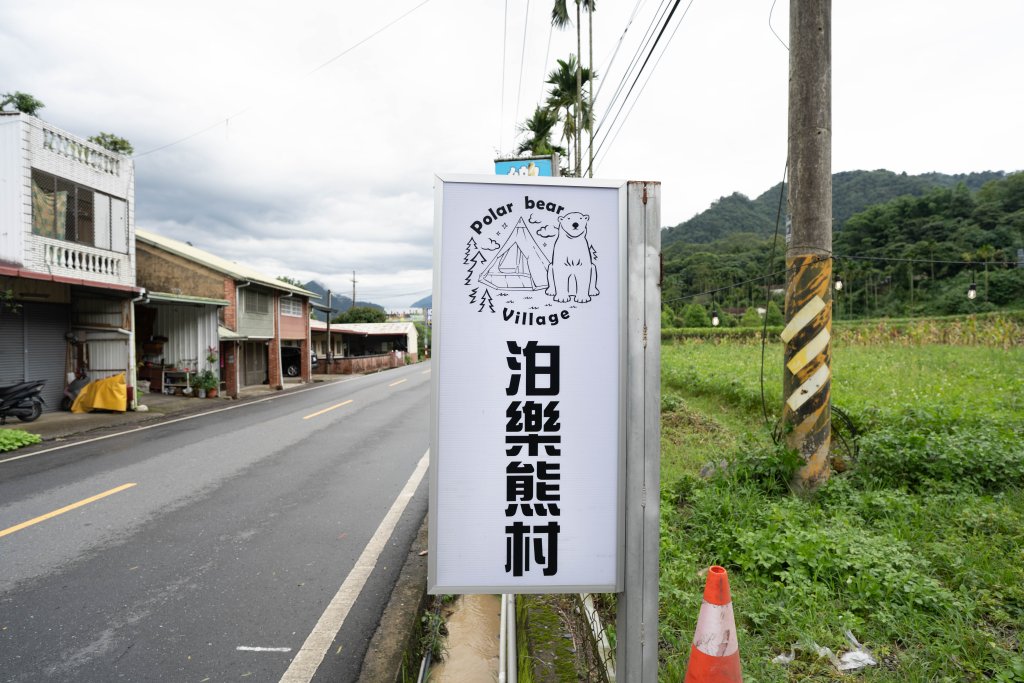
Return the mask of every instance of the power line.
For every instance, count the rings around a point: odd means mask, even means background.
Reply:
[[[639,43],[636,50],[613,93],[609,102],[608,109],[597,126],[595,133],[601,129],[620,97],[624,88],[640,59],[644,51],[652,39],[657,26],[662,17],[668,12],[668,4],[672,0],[661,0],[660,9],[655,10],[655,14]]]
[[[522,92],[522,85],[525,61],[529,12],[529,1],[526,4],[526,12],[524,22],[523,38],[521,55],[519,81],[514,120],[518,124],[520,113],[520,104]]]
[[[500,102],[499,131],[499,144],[498,149],[500,154],[504,154],[503,145],[504,115],[505,89],[506,63],[507,57],[508,14],[508,0],[505,0],[503,35],[502,62],[502,72]]]
[[[404,19],[431,1],[432,0],[425,0],[395,19],[356,43],[352,45],[300,76],[298,80],[304,79],[321,70],[346,55]],[[246,106],[222,120],[174,141],[132,156],[133,159],[155,153],[190,140],[221,125],[227,125],[231,119],[238,117],[254,108],[257,103],[253,103]]]
[[[611,122],[609,127],[614,127],[630,96],[650,60],[681,1],[682,0],[675,0],[670,11],[661,26],[661,28],[640,68],[637,72],[633,82],[623,98],[622,103]],[[681,16],[678,23],[670,36],[669,41],[673,38],[679,26],[692,6],[694,0],[690,0]],[[626,121],[631,113],[636,101],[635,99],[622,123],[623,127]],[[598,146],[597,152],[598,154],[608,138],[607,134]],[[653,69],[648,75],[648,80],[645,81],[644,88],[653,73]],[[664,49],[655,64],[655,67],[664,53]],[[598,125],[598,132],[601,128],[601,124]],[[639,92],[636,99],[639,100]]]
[[[625,28],[620,36],[610,57],[603,62],[602,69],[605,73],[609,73],[620,49],[624,41],[626,35],[630,29],[637,14],[642,5],[646,3],[646,0],[638,0],[628,20]],[[595,99],[599,98],[601,90],[605,81],[602,80],[601,84],[599,85],[597,94],[595,95]]]
[[[1016,266],[1018,261],[962,261],[902,258],[838,255],[833,254],[819,257],[810,263],[815,263],[830,259],[834,261],[849,260],[899,262],[947,265],[967,265],[972,266],[997,265]],[[764,275],[737,282],[718,288],[706,290],[669,299],[664,299],[661,303],[669,303],[711,295],[737,288],[753,283],[771,279],[776,276],[789,273],[795,268],[787,268],[770,272]],[[665,278],[680,277],[682,273],[670,273]]]
[[[604,151],[606,157],[618,136],[624,128],[625,124],[653,76],[661,60],[667,51],[667,46],[674,38],[694,1],[690,1],[668,39],[666,46],[658,56],[647,77],[626,113],[625,118],[609,141],[607,134],[598,148],[598,153],[604,144],[604,140],[608,142],[608,150]]]
[[[839,261],[844,259],[853,260],[881,261],[894,262],[921,263],[929,264],[950,265],[970,265],[974,266],[993,265],[1017,265],[1018,261],[986,261],[946,260],[924,259],[865,256],[843,255],[837,254],[832,257]]]
[[[789,51],[789,47],[787,43],[783,40],[775,30],[771,22],[772,16],[777,0],[773,0],[772,5],[770,9],[768,20],[768,24],[771,31],[787,51]]]

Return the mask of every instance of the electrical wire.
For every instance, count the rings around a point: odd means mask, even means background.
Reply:
[[[947,265],[970,265],[974,266],[995,265],[1017,265],[1019,261],[966,261],[922,259],[904,258],[843,255],[835,254],[834,259],[895,262],[917,263]]]
[[[773,0],[770,10],[768,20],[768,24],[771,31],[787,51],[789,51],[789,46],[785,42],[779,35],[775,30],[771,22],[773,13],[777,0]]]
[[[608,140],[608,147],[604,154],[605,158],[619,135],[624,128],[625,124],[653,76],[661,60],[667,51],[667,47],[673,40],[694,1],[690,1],[669,37],[665,48],[659,54],[639,91],[630,106],[621,124],[609,141],[607,134],[604,140]],[[595,157],[600,151],[605,141],[602,141],[595,153]],[[595,161],[595,167],[598,161]]]
[[[628,20],[625,28],[620,36],[610,57],[606,58],[602,64],[602,72],[609,73],[627,34],[639,10],[646,2],[646,0],[638,0]],[[606,81],[602,80],[595,95],[595,100],[599,99],[601,91],[605,82]]]
[[[779,439],[771,425],[768,415],[764,387],[764,376],[767,330],[767,312],[762,325],[760,371],[759,379],[762,409],[766,427],[769,429],[774,443],[778,444]],[[785,194],[788,171],[788,159],[787,157],[782,181],[780,185],[780,191],[776,222],[772,246],[769,257],[767,268],[771,268],[774,261],[781,220],[783,199]],[[770,287],[766,287],[766,312],[770,301]]]
[[[425,0],[400,16],[369,35],[330,58],[299,77],[300,81],[321,70],[354,50],[404,19],[431,1],[432,0]],[[190,140],[221,125],[227,125],[231,119],[238,117],[256,107],[258,103],[253,103],[246,106],[222,120],[195,132],[174,141],[132,156],[135,159],[155,153]]]
[[[645,59],[634,79],[610,125],[613,129],[616,122],[639,79],[644,72],[655,50],[681,1],[676,0],[673,5]],[[647,79],[636,98],[630,106],[622,123],[619,128],[620,132],[629,117],[640,95],[651,77],[665,50],[663,50],[656,61],[654,67],[647,75]],[[675,28],[669,38],[669,43],[672,39],[695,0],[690,0],[683,12]],[[602,148],[609,139],[607,134],[598,146],[594,156],[600,154]],[[600,124],[595,132],[595,137],[600,131]],[[610,139],[614,142],[617,135]]]
[[[650,44],[659,23],[669,10],[669,3],[673,0],[661,0],[661,3],[639,43],[635,52],[618,83],[609,101],[608,108],[595,129],[596,134],[602,127],[621,96],[631,75],[636,68],[644,51]]]
[[[498,148],[499,154],[504,154],[503,145],[504,116],[505,86],[507,51],[508,19],[508,0],[505,1],[503,36],[502,59],[502,72],[500,102],[499,129],[499,144]]]
[[[522,95],[522,85],[525,62],[527,38],[527,33],[529,17],[529,2],[527,2],[524,23],[523,37],[521,55],[519,80],[514,121],[518,123],[520,114],[520,103]]]

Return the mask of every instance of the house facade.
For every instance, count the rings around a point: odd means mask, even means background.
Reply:
[[[0,384],[39,379],[47,380],[43,394],[47,410],[57,410],[69,373],[83,372],[91,381],[124,372],[128,386],[134,386],[134,325],[132,300],[139,294],[135,274],[134,205],[134,167],[130,158],[110,151],[27,114],[0,112],[0,295]]]
[[[282,345],[299,348],[301,356],[300,380],[311,380],[309,315],[312,293],[234,262],[158,234],[141,230],[137,234],[138,283],[147,289],[147,300],[137,304],[140,323],[139,344],[150,344],[143,361],[148,376],[163,375],[159,383],[150,382],[151,391],[163,390],[166,385],[180,383],[183,372],[211,369],[219,374],[222,391],[235,398],[243,387],[266,384],[281,388],[284,377],[281,359]],[[153,318],[153,325],[142,330],[143,321]],[[169,372],[174,382],[166,382]]]
[[[310,324],[313,351],[318,355],[321,371],[327,374],[347,374],[371,372],[383,369],[394,368],[418,361],[418,332],[413,322],[363,323],[333,323],[328,327],[327,322],[312,320]]]

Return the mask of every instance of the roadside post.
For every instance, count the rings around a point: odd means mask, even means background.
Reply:
[[[532,176],[444,176],[436,177],[433,341],[428,588],[430,594],[618,592],[618,680],[657,681],[657,633],[660,365],[660,184]]]

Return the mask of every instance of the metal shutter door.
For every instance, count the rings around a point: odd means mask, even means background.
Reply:
[[[42,395],[46,403],[45,410],[52,411],[58,410],[63,393],[65,382],[66,333],[68,329],[68,308],[64,305],[25,303],[23,310],[27,326],[27,355],[28,367],[27,380],[45,379],[46,383]]]
[[[4,385],[24,381],[24,355],[23,351],[24,337],[24,311],[17,313],[5,310],[0,310],[0,385]]]

